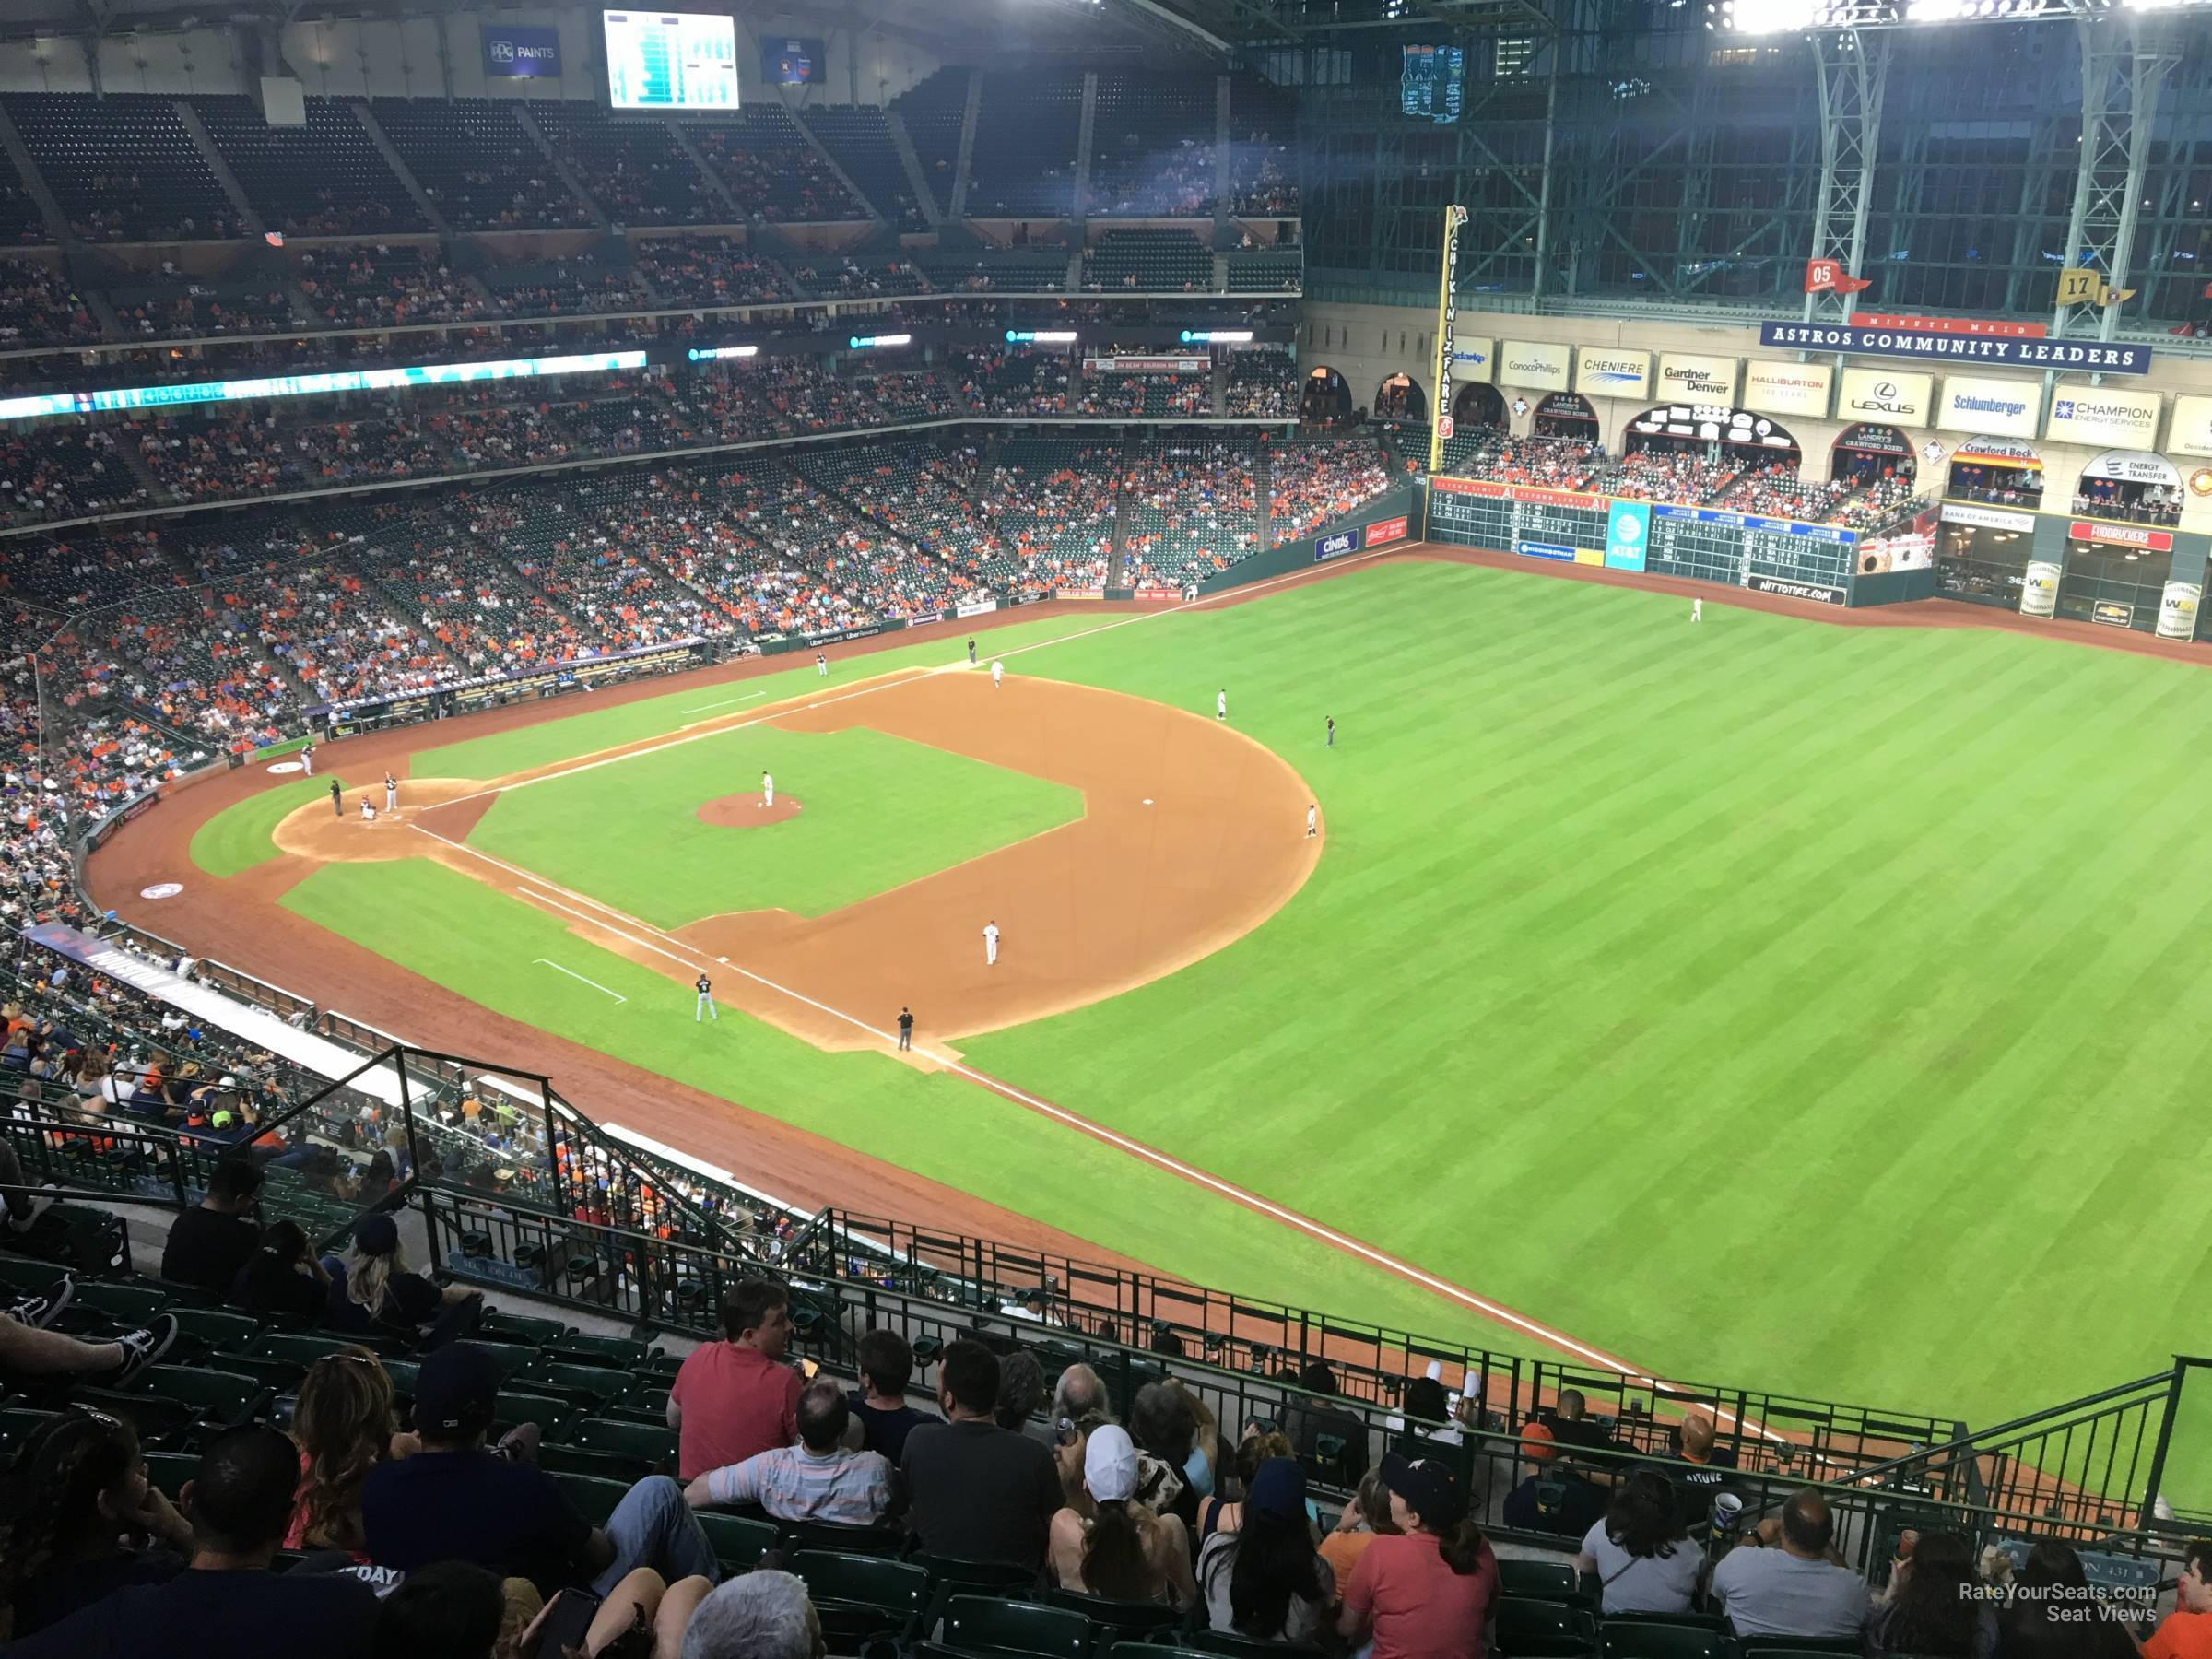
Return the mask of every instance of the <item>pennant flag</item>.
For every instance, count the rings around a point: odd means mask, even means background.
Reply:
[[[1855,278],[1843,272],[1839,263],[1832,260],[1814,259],[1807,262],[1804,286],[1805,292],[1832,291],[1846,295],[1858,292],[1871,286],[1871,278]]]
[[[2107,306],[2123,303],[2134,297],[2138,290],[2135,289],[2113,289],[2108,286],[2101,288],[2100,298],[2100,303]]]

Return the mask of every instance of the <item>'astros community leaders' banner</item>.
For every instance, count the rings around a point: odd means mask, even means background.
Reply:
[[[2153,353],[2147,345],[2046,338],[1987,337],[1795,322],[1768,322],[1760,324],[1760,343],[1764,346],[1882,357],[2041,369],[2047,368],[2140,375],[2148,372]]]

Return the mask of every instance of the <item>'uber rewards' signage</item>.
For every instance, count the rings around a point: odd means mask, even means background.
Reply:
[[[1932,375],[1888,370],[1849,369],[1842,371],[1837,414],[1839,419],[1867,421],[1884,425],[1923,428],[1929,426],[1934,397],[1934,380]]]
[[[1585,347],[1578,349],[1575,374],[1575,388],[1586,394],[1648,400],[1651,395],[1651,353],[1617,349]]]

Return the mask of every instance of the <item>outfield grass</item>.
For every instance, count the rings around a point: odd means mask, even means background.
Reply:
[[[2196,763],[2203,670],[2009,634],[1846,629],[1714,606],[1693,629],[1680,600],[1511,571],[1402,563],[1219,610],[1171,614],[1026,655],[1015,666],[1203,710],[1226,685],[1237,724],[1294,763],[1318,792],[1329,841],[1313,878],[1258,933],[1165,981],[1082,1012],[972,1041],[972,1063],[1660,1371],[1990,1421],[2147,1371],[2190,1342],[2183,1314],[2212,1276],[2212,1200],[2176,1166],[2198,1140],[2193,1085],[2212,1047],[2212,892],[2195,874],[2212,772]],[[1315,1262],[1293,1236],[940,1078],[880,1082],[873,1055],[826,1056],[746,1022],[745,1065],[688,1078],[1193,1277],[1371,1318],[1406,1291],[1366,1270]],[[382,892],[391,865],[323,871],[300,893],[349,896],[303,911],[461,991],[652,1065],[606,1009],[576,1033],[574,991],[502,971],[538,916],[382,936],[394,916],[442,912]]]
[[[832,734],[795,733],[764,725],[737,730],[504,792],[467,838],[470,844],[658,925],[669,929],[712,915],[773,907],[814,917],[1076,819],[1084,812],[1079,790],[862,727]],[[737,829],[712,826],[696,817],[700,805],[727,794],[757,793],[763,770],[804,806],[799,815],[771,826]]]
[[[330,776],[322,774],[271,784],[261,792],[235,803],[212,817],[195,831],[187,848],[193,863],[206,874],[229,877],[281,855],[272,835],[277,824],[301,806],[328,796]]]

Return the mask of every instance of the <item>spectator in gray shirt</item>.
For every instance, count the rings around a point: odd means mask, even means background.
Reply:
[[[1817,1490],[1805,1488],[1786,1501],[1778,1522],[1771,1518],[1719,1564],[1712,1574],[1712,1590],[1723,1602],[1737,1636],[1831,1639],[1858,1637],[1868,1615],[1868,1592],[1863,1578],[1846,1569],[1832,1547],[1833,1523],[1826,1501]]]

